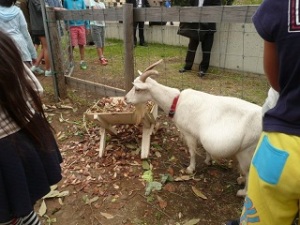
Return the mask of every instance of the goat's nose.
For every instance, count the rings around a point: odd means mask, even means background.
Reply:
[[[127,97],[125,95],[124,100],[127,101]]]

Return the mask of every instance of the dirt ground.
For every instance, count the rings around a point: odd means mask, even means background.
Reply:
[[[197,159],[196,173],[192,176],[188,176],[182,173],[189,163],[189,155],[186,147],[173,123],[163,112],[159,112],[157,130],[151,137],[150,154],[148,160],[141,160],[140,154],[141,134],[141,126],[125,125],[117,126],[118,135],[107,135],[106,151],[102,158],[98,158],[99,139],[100,141],[99,126],[95,123],[88,122],[84,123],[83,116],[89,106],[81,101],[78,95],[76,100],[69,99],[58,103],[54,101],[53,95],[47,86],[51,86],[52,79],[43,77],[41,81],[47,91],[43,98],[48,118],[55,129],[57,138],[64,161],[62,165],[63,173],[63,178],[54,189],[52,196],[36,203],[36,210],[40,212],[44,224],[65,225],[176,225],[219,225],[230,219],[237,218],[240,213],[243,199],[236,196],[236,192],[242,187],[237,184],[236,179],[239,175],[235,161],[229,159],[207,166],[204,162],[204,149],[198,149],[202,152]]]

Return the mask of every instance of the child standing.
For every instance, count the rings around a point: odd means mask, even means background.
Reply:
[[[300,171],[299,163],[300,159],[300,106],[299,102],[300,96],[300,60],[299,56],[300,46],[299,4],[300,0],[264,0],[253,16],[253,23],[258,33],[264,41],[263,63],[265,73],[271,87],[279,94],[275,99],[275,104],[266,111],[263,117],[263,131],[252,160],[248,181],[248,191],[245,199],[242,213],[239,220],[234,222],[233,221],[226,223],[229,224],[282,225],[300,224],[297,220],[293,222],[295,218],[299,216],[300,182],[299,183]]]
[[[91,28],[91,32],[93,40],[96,46],[99,59],[101,65],[107,65],[108,63],[107,59],[105,58],[103,54],[104,54],[105,36],[105,22],[103,21],[90,21]],[[105,4],[99,0],[91,0],[90,5],[91,9],[105,9]]]
[[[25,64],[30,68],[32,64],[32,61],[35,61],[37,57],[37,53],[35,49],[29,33],[27,23],[23,13],[20,8],[15,5],[16,0],[0,0],[0,29],[8,34],[15,42],[21,54],[22,59]]]
[[[33,208],[36,201],[46,195],[50,190],[50,186],[60,181],[62,177],[60,164],[62,160],[57,144],[53,135],[49,124],[45,116],[40,98],[43,88],[27,66],[23,62],[18,49],[12,39],[6,34],[0,31],[0,147],[0,224],[15,224],[22,225],[26,224],[37,225],[41,224]]]
[[[85,61],[84,62],[85,54],[86,36],[88,33],[90,28],[89,21],[87,20],[69,20],[68,22],[67,20],[66,28],[69,29],[71,39],[72,51],[77,45],[79,46],[80,58],[80,68],[84,70],[87,69],[87,65]],[[67,9],[72,10],[79,10],[86,9],[85,1],[83,0],[64,0],[63,6]]]

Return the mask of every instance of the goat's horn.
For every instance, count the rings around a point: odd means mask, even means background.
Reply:
[[[149,70],[140,75],[140,80],[143,82],[145,82],[148,77],[152,75],[158,75],[159,74],[158,71],[154,70]]]
[[[152,69],[157,65],[161,63],[163,60],[164,59],[160,59],[160,60],[154,63],[145,69],[144,72],[145,72]]]

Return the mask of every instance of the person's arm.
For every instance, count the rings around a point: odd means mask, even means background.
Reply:
[[[27,77],[26,78],[28,79],[32,86],[35,91],[41,96],[42,96],[42,95],[44,91],[44,90],[40,82],[39,81],[29,68],[24,64],[23,63]]]
[[[278,92],[280,92],[279,79],[279,62],[276,44],[273,42],[264,41],[264,53],[263,58],[264,70],[268,80],[273,89],[274,89]]]

